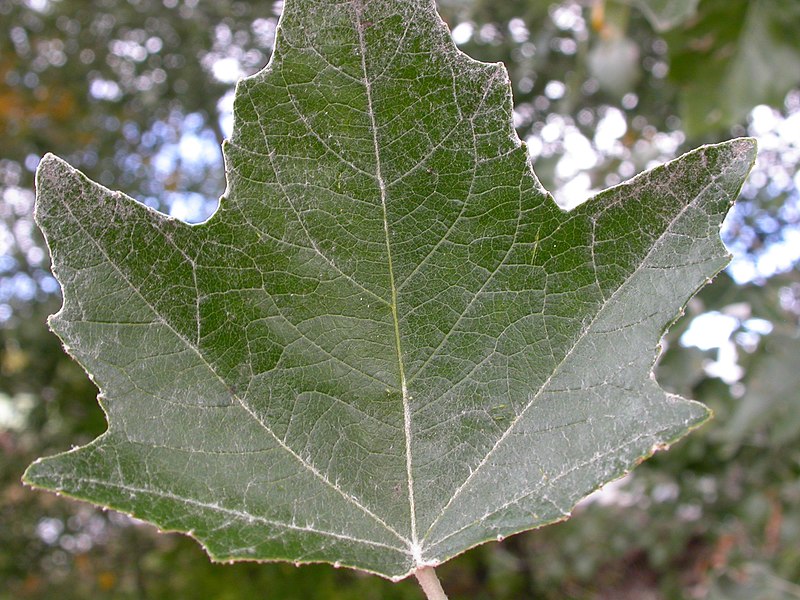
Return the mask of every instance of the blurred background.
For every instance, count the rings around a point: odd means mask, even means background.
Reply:
[[[451,599],[800,599],[800,198],[800,2],[776,0],[440,0],[439,8],[460,48],[475,58],[506,63],[514,86],[516,128],[532,154],[538,176],[563,206],[573,206],[597,191],[702,144],[747,134],[759,138],[759,161],[722,233],[735,258],[730,267],[696,297],[667,337],[657,371],[661,386],[707,403],[717,414],[713,422],[582,504],[570,521],[472,550],[438,569]],[[165,535],[127,517],[22,487],[21,472],[34,458],[87,442],[106,429],[93,386],[48,330],[44,319],[60,306],[59,287],[48,271],[48,255],[32,219],[34,171],[43,152],[55,152],[96,180],[184,220],[198,222],[210,216],[225,185],[219,144],[229,132],[234,81],[261,68],[268,60],[282,3],[217,0],[0,0],[0,496],[0,599],[313,598],[422,598],[414,580],[397,583],[329,567],[264,564],[213,565],[194,542],[175,534]]]

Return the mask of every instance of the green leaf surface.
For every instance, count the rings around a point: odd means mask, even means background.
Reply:
[[[578,500],[707,419],[705,407],[660,390],[651,374],[659,338],[690,296],[728,262],[718,227],[754,160],[754,142],[745,139],[702,148],[595,197],[567,214],[540,186],[512,126],[510,86],[503,66],[474,62],[455,48],[431,1],[294,0],[286,2],[270,66],[237,87],[233,136],[225,147],[228,187],[212,219],[191,227],[91,182],[58,158],[46,156],[39,167],[36,217],[48,240],[65,303],[49,324],[98,385],[109,430],[89,445],[32,464],[26,482],[117,509],[198,539],[216,560],[327,561],[401,579],[423,565],[435,565],[479,543],[563,519]]]

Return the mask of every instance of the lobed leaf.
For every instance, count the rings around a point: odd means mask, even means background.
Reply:
[[[233,135],[225,145],[228,185],[217,212],[205,223],[190,227],[91,182],[55,156],[44,157],[37,174],[37,221],[46,235],[65,303],[49,324],[98,385],[109,430],[89,445],[33,463],[24,477],[28,483],[120,510],[198,539],[215,560],[327,561],[399,579],[424,566],[438,564],[476,544],[564,519],[577,501],[707,419],[705,407],[660,390],[651,373],[661,335],[692,294],[728,262],[718,229],[754,160],[754,142],[745,139],[702,148],[600,194],[567,214],[540,186],[512,126],[510,85],[503,65],[478,63],[457,51],[430,0],[287,0],[269,67],[237,86]]]

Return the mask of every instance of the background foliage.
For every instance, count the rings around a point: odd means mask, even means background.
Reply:
[[[439,569],[452,598],[800,598],[800,410],[800,309],[798,164],[800,155],[800,7],[778,0],[607,0],[547,2],[542,0],[442,0],[438,5],[463,50],[478,59],[506,62],[513,81],[518,132],[529,144],[539,178],[564,206],[700,144],[749,133],[760,138],[760,160],[723,234],[736,257],[729,271],[695,299],[667,338],[657,374],[662,385],[707,403],[718,415],[712,423],[584,505],[570,521],[473,550]],[[59,305],[57,284],[49,274],[46,251],[32,223],[32,174],[43,152],[56,152],[101,182],[181,218],[198,221],[210,215],[224,184],[219,143],[229,128],[232,84],[267,61],[281,5],[238,1],[156,0],[0,0],[0,397],[0,598],[242,598],[420,598],[414,582],[396,584],[325,566],[297,568],[290,565],[211,565],[195,543],[176,535],[162,535],[125,517],[22,488],[18,478],[31,459],[87,441],[105,429],[95,390],[80,369],[65,356],[43,322]]]

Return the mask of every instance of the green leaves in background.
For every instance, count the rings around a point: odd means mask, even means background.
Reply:
[[[800,83],[800,46],[797,42],[797,32],[800,27],[800,3],[777,0],[706,0],[700,4],[697,16],[682,27],[676,28],[664,36],[670,47],[670,78],[680,86],[682,127],[689,137],[699,137],[725,130],[744,120],[752,107],[758,104],[781,104],[786,93]]]
[[[667,31],[684,22],[695,14],[699,0],[636,0],[635,5],[641,10],[652,26],[656,31],[661,32]]]
[[[436,565],[476,544],[563,519],[578,500],[706,419],[706,408],[658,389],[651,374],[655,350],[663,331],[689,297],[727,262],[718,227],[753,162],[755,148],[749,139],[707,146],[597,196],[568,214],[542,190],[512,129],[509,83],[502,66],[475,62],[456,50],[430,2],[287,2],[270,67],[238,85],[233,136],[226,146],[228,188],[214,217],[196,227],[168,218],[90,181],[58,158],[47,156],[39,166],[37,219],[48,240],[65,303],[50,325],[99,386],[110,429],[90,445],[32,464],[25,479],[35,485],[128,512],[166,529],[188,532],[218,560],[262,559],[333,562],[400,579],[423,565]]]

